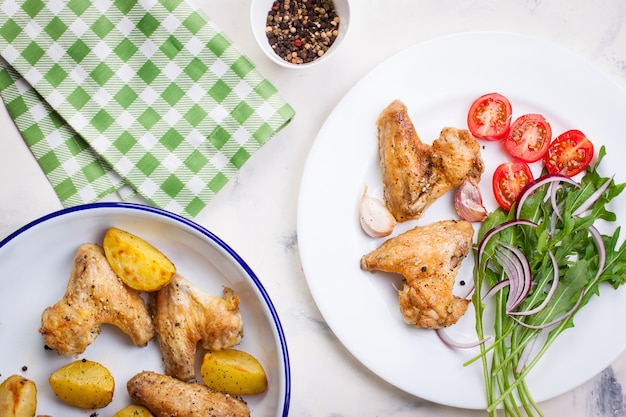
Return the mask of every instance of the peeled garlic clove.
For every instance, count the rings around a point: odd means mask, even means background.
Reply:
[[[360,223],[362,228],[369,236],[377,238],[388,236],[392,233],[397,221],[389,211],[385,205],[384,202],[379,199],[372,197],[367,194],[367,187],[366,185],[361,199],[360,208]]]
[[[474,222],[478,222],[482,221],[487,217],[488,213],[482,202],[482,196],[476,182],[473,178],[467,178],[457,189],[455,197],[455,209],[461,218],[467,221]]]

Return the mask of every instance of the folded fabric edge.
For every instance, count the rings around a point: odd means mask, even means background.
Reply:
[[[48,104],[32,87],[32,86],[0,57],[0,94],[9,114],[31,152],[49,181],[63,206],[68,207],[97,201],[116,192],[126,185],[121,177],[114,172],[108,164],[96,155],[89,146]],[[126,200],[132,196],[127,189],[124,193]]]
[[[72,205],[95,200],[107,195],[114,190],[109,186],[99,186],[104,189],[99,193],[94,193],[92,187],[98,183],[92,180],[95,171],[102,177],[102,172],[109,173],[102,178],[109,178],[115,190],[119,190],[124,181],[119,177],[124,177],[126,184],[138,190],[151,204],[178,213],[184,213],[193,217],[199,213],[213,196],[230,180],[254,152],[256,147],[245,149],[241,147],[241,152],[229,157],[233,165],[222,171],[208,186],[207,194],[198,199],[193,196],[177,196],[160,189],[157,198],[142,192],[143,181],[133,184],[130,178],[125,177],[123,170],[117,176],[116,161],[105,162],[106,155],[99,155],[79,133],[66,123],[67,130],[59,134],[57,124],[64,119],[45,102],[39,93],[31,87],[23,90],[34,94],[32,108],[40,112],[43,107],[46,117],[50,117],[46,124],[37,119],[42,115],[24,111],[16,104],[10,113],[29,147],[64,204]],[[221,57],[223,52],[229,63],[235,65],[241,65],[247,75],[246,82],[252,80],[251,87],[277,110],[271,125],[255,125],[251,132],[259,147],[290,123],[296,112],[280,95],[275,88],[230,41],[222,43],[219,41],[213,42],[218,50],[223,45],[228,45],[227,49],[219,51],[210,48]],[[68,152],[51,152],[52,145],[60,141],[59,135],[64,143],[71,143],[69,154],[73,157],[73,148],[77,147],[93,158],[88,161],[74,159],[70,162],[60,162],[58,153],[67,158]],[[74,175],[80,171],[85,175],[85,192],[81,195],[72,182],[68,182],[68,175]],[[53,137],[42,142],[41,126],[53,127]],[[8,107],[14,102],[2,95]],[[211,20],[205,17],[205,24],[215,26]],[[78,199],[72,200],[66,195],[70,192]],[[22,107],[30,107],[22,97]],[[271,92],[264,96],[257,89]],[[213,28],[224,37],[226,36],[220,29]],[[148,189],[155,189],[153,185],[148,184]],[[232,67],[234,72],[243,77],[239,72]],[[21,120],[23,114],[27,114],[25,120]],[[148,176],[147,183],[152,182]],[[28,86],[25,80],[20,80]]]

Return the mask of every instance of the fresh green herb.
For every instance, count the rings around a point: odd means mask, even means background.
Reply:
[[[619,243],[620,227],[616,228],[612,235],[594,234],[597,220],[612,222],[617,218],[607,204],[622,192],[626,184],[617,184],[599,174],[598,168],[607,151],[602,147],[596,165],[588,168],[578,187],[564,182],[555,187],[554,183],[542,185],[522,203],[519,218],[529,220],[537,225],[517,224],[510,227],[501,227],[508,222],[516,223],[515,205],[508,213],[499,208],[488,216],[478,233],[478,241],[495,228],[501,229],[476,254],[474,276],[476,289],[473,298],[476,314],[476,330],[479,341],[484,339],[489,328],[496,329],[491,343],[482,343],[480,355],[471,361],[482,360],[489,415],[496,416],[497,407],[502,407],[506,416],[543,415],[530,393],[524,380],[559,335],[574,325],[576,314],[592,297],[600,295],[600,287],[607,283],[616,288],[626,282],[626,243]],[[504,272],[508,269],[498,262],[498,251],[508,244],[520,249],[528,262],[532,281],[530,291],[514,312],[536,312],[528,315],[508,315],[506,305],[510,287],[505,286],[495,294],[495,316],[493,324],[487,321],[485,307],[494,300],[485,300],[481,289],[490,288],[502,281],[511,278]],[[593,201],[589,209],[579,214],[575,212],[581,205]],[[598,198],[596,191],[609,184]],[[553,292],[548,291],[552,285],[556,285]]]

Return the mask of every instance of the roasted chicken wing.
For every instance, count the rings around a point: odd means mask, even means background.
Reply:
[[[422,143],[408,114],[406,105],[399,100],[395,100],[384,109],[377,120],[379,152],[383,181],[385,202],[392,215],[400,222],[421,217],[426,208],[449,190],[460,185],[469,176],[478,182],[484,169],[484,164],[480,155],[480,146],[467,130],[461,130],[453,128],[444,128],[439,137],[430,145]]]
[[[239,297],[229,288],[223,288],[223,298],[210,295],[198,288],[177,272],[168,285],[150,295],[150,306],[157,333],[157,339],[163,355],[166,374],[187,382],[195,377],[194,363],[197,344],[200,342],[205,349],[216,350],[228,348],[241,342],[243,335],[243,321],[239,306]]]
[[[135,345],[144,346],[153,338],[155,329],[147,307],[139,293],[131,289],[121,282],[109,265],[101,248],[94,244],[82,244],[77,251],[64,297],[54,305],[45,309],[42,315],[40,331],[47,346],[65,355],[77,355],[83,353],[99,334],[103,323],[115,325],[131,337]]]
[[[361,258],[361,269],[373,271],[377,270],[401,274],[405,277],[403,289],[398,291],[401,312],[406,322],[416,327],[435,329],[449,326],[457,322],[466,311],[469,301],[453,295],[453,287],[457,273],[462,261],[471,250],[474,229],[468,221],[443,220],[426,226],[418,226],[386,241],[378,248]]]
[[[157,417],[250,417],[250,409],[243,400],[229,395],[213,391],[205,385],[192,382],[184,382],[172,377],[151,372],[144,371],[131,378],[127,384],[127,390],[131,398],[146,407]]]

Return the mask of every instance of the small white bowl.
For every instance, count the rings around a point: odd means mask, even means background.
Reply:
[[[295,69],[300,68],[308,68],[328,60],[331,55],[334,55],[346,37],[350,22],[350,6],[348,0],[334,0],[335,10],[340,20],[338,31],[338,35],[328,50],[321,56],[310,62],[298,64],[288,62],[275,53],[270,44],[266,32],[266,27],[267,17],[275,0],[252,0],[250,15],[252,30],[258,44],[261,49],[267,56],[270,60],[283,67]]]

